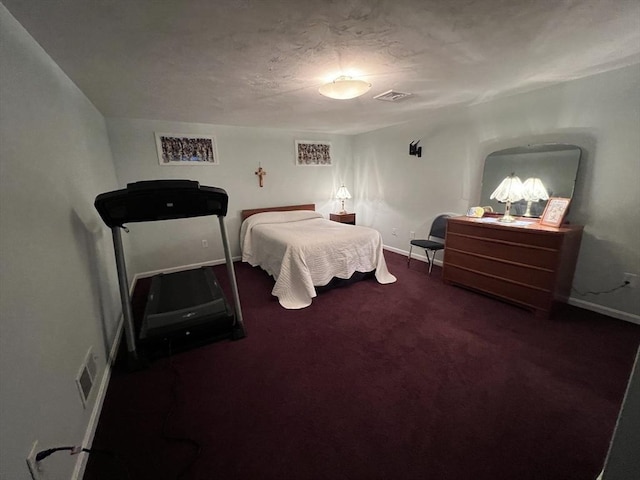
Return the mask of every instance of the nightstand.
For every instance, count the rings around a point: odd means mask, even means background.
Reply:
[[[330,213],[330,220],[342,223],[354,225],[356,224],[356,214],[354,213],[348,213],[340,214],[342,213],[333,214],[335,213]]]

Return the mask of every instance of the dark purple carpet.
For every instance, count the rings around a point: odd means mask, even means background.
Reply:
[[[270,293],[274,281],[262,270],[243,264],[235,264],[248,338],[219,342],[154,361],[148,370],[131,373],[115,366],[92,447],[116,452],[128,467],[130,479],[174,479],[189,466],[185,479],[290,479],[587,480],[596,478],[602,468],[640,336],[640,327],[567,305],[554,320],[543,320],[526,311],[441,282],[439,267],[428,277],[425,264],[414,260],[408,270],[405,257],[385,252],[389,269],[399,280],[393,285],[380,285],[373,279],[321,292],[308,309],[284,310]],[[85,480],[126,478],[116,462],[107,456],[92,454],[87,465]],[[222,266],[213,268],[226,289],[226,269]],[[148,283],[141,281],[136,290],[138,306]],[[197,457],[196,445],[166,437],[188,437],[202,449]]]

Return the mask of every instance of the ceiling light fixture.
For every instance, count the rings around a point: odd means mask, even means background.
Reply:
[[[371,88],[371,84],[363,80],[358,80],[348,76],[340,76],[331,82],[323,85],[319,88],[319,93],[329,98],[342,100],[355,98],[360,96],[367,92]]]

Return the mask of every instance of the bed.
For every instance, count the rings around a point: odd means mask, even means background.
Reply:
[[[376,280],[382,284],[394,283],[396,279],[388,270],[384,257],[382,238],[379,232],[371,228],[344,224],[328,220],[316,211],[313,204],[247,210],[243,210],[240,237],[243,262],[260,267],[276,280],[272,293],[283,307],[289,309],[298,309],[308,307],[316,295],[316,287],[326,286],[333,278],[348,279],[356,273],[374,272]]]

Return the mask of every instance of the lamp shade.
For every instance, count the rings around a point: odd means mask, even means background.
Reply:
[[[365,81],[354,79],[348,76],[340,76],[331,82],[323,85],[319,88],[319,93],[327,97],[334,99],[350,99],[358,97],[364,94],[371,88],[371,84]]]
[[[512,173],[512,174],[505,178],[490,196],[490,200],[494,198],[500,202],[515,202],[523,199],[523,185],[519,177]]]
[[[533,202],[537,202],[541,200],[548,200],[549,198],[548,193],[545,187],[540,178],[529,177],[531,178],[527,178],[523,184],[523,196],[524,200]]]
[[[500,202],[506,203],[504,216],[498,220],[502,222],[514,222],[515,218],[510,214],[511,204],[512,203],[523,199],[523,185],[519,177],[518,177],[513,173],[505,178],[491,195],[489,199],[494,199],[494,198]]]
[[[548,200],[549,198],[548,193],[542,182],[539,178],[531,177],[526,179],[523,185],[523,197],[527,202],[527,207],[524,216],[527,217],[532,217],[532,205],[542,200]]]
[[[341,199],[339,200],[351,199],[351,195],[347,188],[343,185],[338,189],[338,190],[336,194],[336,198]]]

